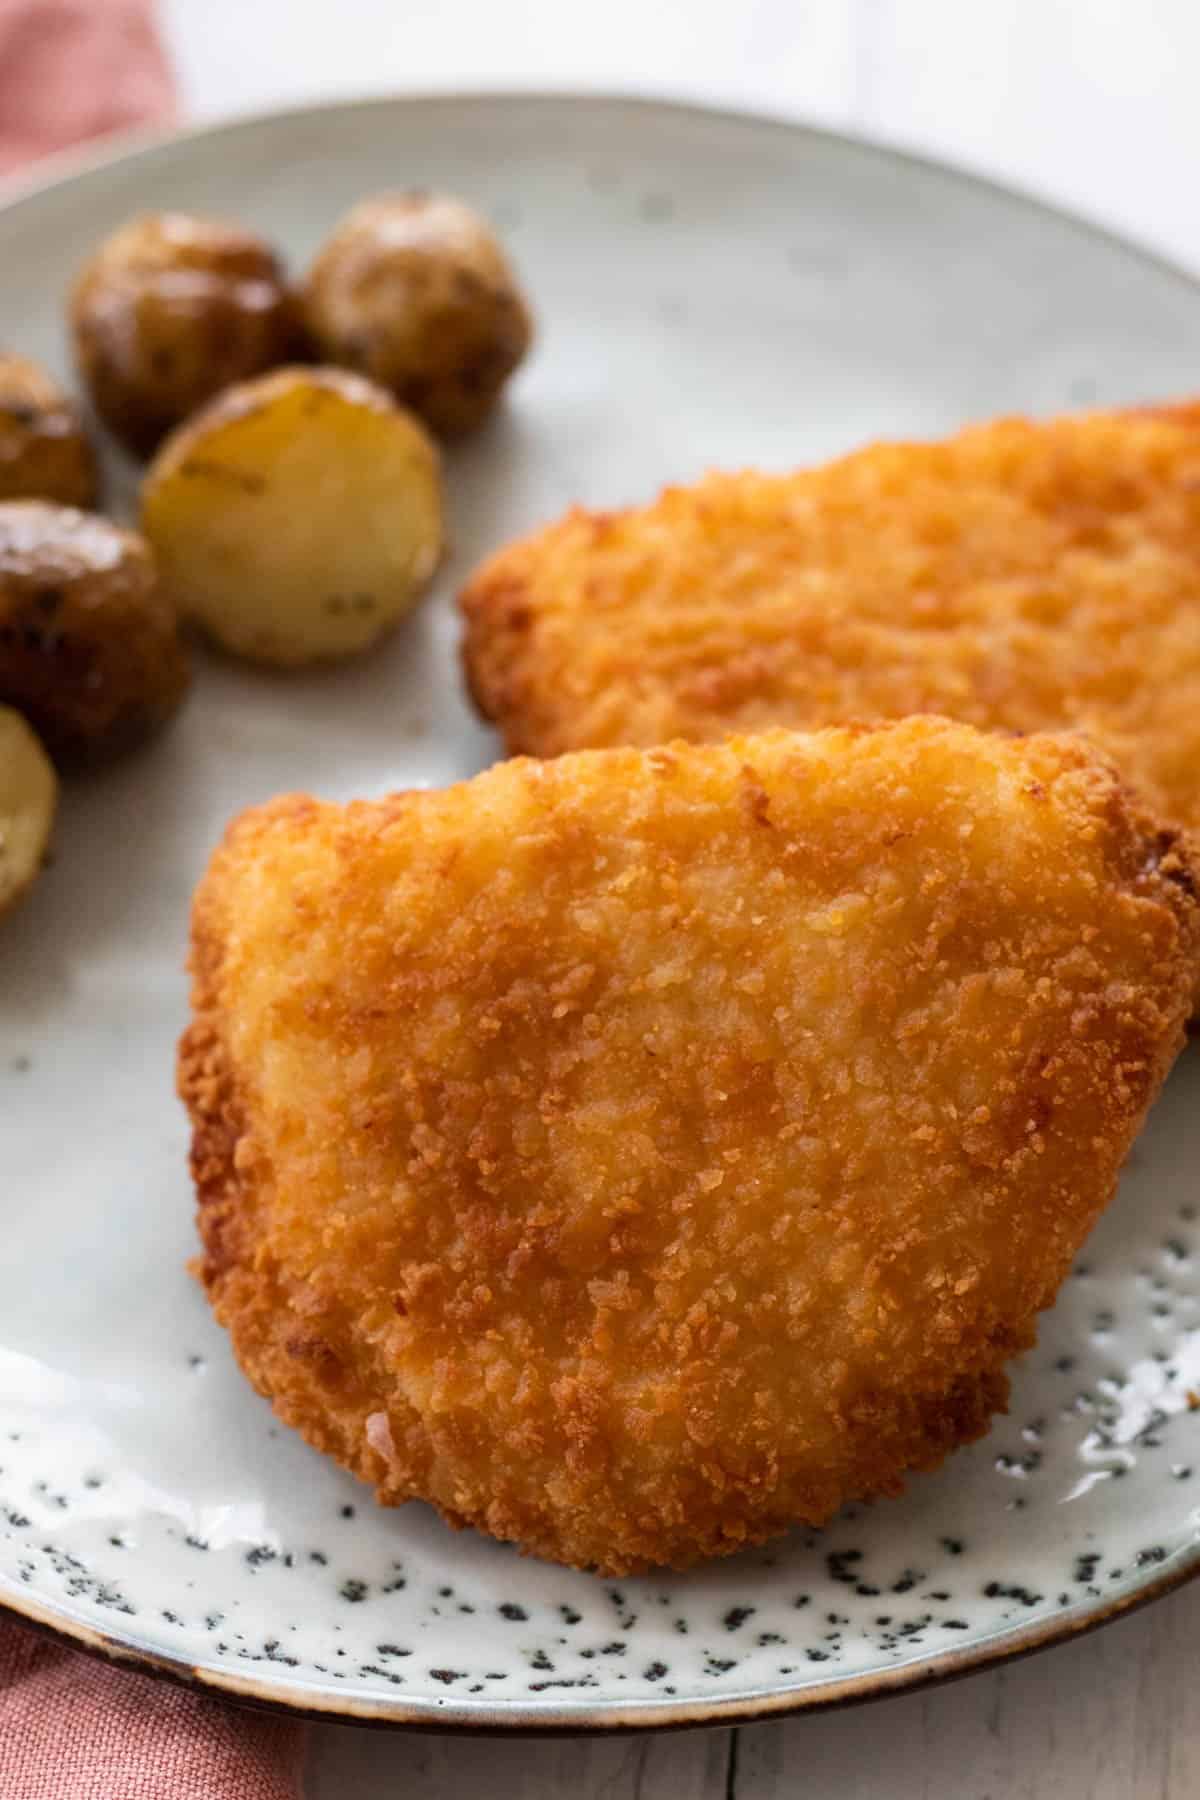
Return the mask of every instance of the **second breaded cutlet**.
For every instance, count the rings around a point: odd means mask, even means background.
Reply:
[[[1006,418],[933,443],[879,443],[820,468],[784,475],[714,474],[693,487],[669,489],[650,506],[612,513],[579,511],[490,558],[464,591],[466,674],[479,709],[500,728],[509,751],[549,756],[580,748],[718,739],[728,733],[939,713],[989,730],[1081,730],[1110,752],[1151,802],[1181,824],[1200,825],[1200,402],[1175,407],[1065,417],[1046,423]]]

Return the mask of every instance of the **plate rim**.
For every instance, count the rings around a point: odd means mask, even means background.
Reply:
[[[71,1617],[31,1596],[0,1591],[0,1615],[32,1627],[41,1635],[102,1662],[261,1711],[310,1722],[347,1724],[378,1729],[495,1737],[582,1736],[727,1728],[840,1709],[936,1688],[1080,1639],[1187,1586],[1200,1572],[1200,1544],[1193,1544],[1173,1557],[1163,1572],[1096,1607],[1079,1607],[990,1637],[977,1645],[942,1651],[900,1666],[816,1682],[771,1693],[698,1700],[590,1704],[573,1711],[557,1703],[519,1701],[506,1706],[492,1702],[467,1707],[453,1701],[401,1699],[382,1694],[370,1698],[308,1688],[190,1662],[187,1658],[145,1648]]]
[[[623,109],[774,131],[880,157],[1015,202],[1136,258],[1193,291],[1200,289],[1200,266],[1194,271],[1173,254],[1022,183],[1000,177],[873,132],[843,129],[767,105],[738,105],[655,91],[595,86],[526,86],[508,85],[429,86],[400,91],[374,90],[236,109],[192,125],[139,126],[107,133],[41,156],[30,166],[0,174],[0,222],[24,205],[74,181],[173,147],[225,137],[264,126],[281,126],[313,118],[401,108],[507,105],[549,107],[569,105],[598,110]]]
[[[1175,1592],[1200,1575],[1199,1538],[1173,1555],[1166,1567],[1098,1605],[1074,1607],[959,1648],[942,1650],[896,1667],[828,1678],[763,1694],[634,1703],[479,1702],[347,1695],[203,1665],[96,1628],[55,1604],[0,1587],[0,1615],[20,1622],[63,1645],[108,1663],[281,1716],[389,1729],[495,1736],[568,1736],[728,1727],[849,1706],[935,1687],[1080,1638]],[[397,108],[576,106],[597,112],[623,110],[768,130],[901,164],[1016,203],[1132,256],[1200,295],[1200,279],[1172,256],[1021,186],[868,134],[840,130],[779,111],[607,88],[529,88],[513,85],[366,93],[242,110],[191,127],[140,128],[115,134],[41,158],[32,172],[0,177],[0,229],[8,217],[63,187],[172,149],[261,128]]]

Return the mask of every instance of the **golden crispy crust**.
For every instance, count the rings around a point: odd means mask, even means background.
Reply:
[[[982,1430],[1006,1396],[1003,1364],[1025,1345],[1097,1214],[1181,1039],[1198,923],[1188,849],[1143,812],[1102,759],[1072,740],[1008,741],[931,719],[897,725],[508,763],[456,788],[341,808],[288,797],[236,820],[197,892],[193,918],[194,1019],[180,1047],[179,1088],[192,1116],[206,1288],[246,1371],[285,1419],[396,1503],[412,1496],[543,1556],[613,1572],[693,1562],[831,1515],[846,1498],[888,1494]]]
[[[1190,827],[1200,821],[1200,402],[1176,407],[1070,417],[1047,423],[1002,419],[937,443],[879,443],[821,468],[787,475],[712,475],[691,488],[669,489],[651,506],[603,515],[576,509],[561,521],[491,557],[464,591],[466,678],[480,711],[499,726],[509,750],[546,756],[593,746],[715,740],[728,733],[934,712],[992,730],[1083,730],[1109,752],[1157,808]]]

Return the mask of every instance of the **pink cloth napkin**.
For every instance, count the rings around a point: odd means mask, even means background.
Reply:
[[[17,1626],[0,1625],[0,1793],[4,1800],[299,1800],[303,1728],[291,1721],[228,1706],[215,1699],[93,1661]]]
[[[173,114],[174,92],[169,66],[154,24],[153,0],[0,0],[0,173],[66,145],[139,124],[169,121]]]
[[[304,1727],[287,1719],[235,1708],[214,1698],[92,1660],[15,1624],[0,1621],[0,1800],[298,1800]],[[0,172],[72,143],[140,123],[170,120],[174,86],[153,18],[153,0],[0,0]]]

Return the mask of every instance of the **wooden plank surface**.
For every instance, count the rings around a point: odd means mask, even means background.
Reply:
[[[309,1766],[309,1800],[443,1800],[664,1800],[728,1800],[733,1733],[724,1731],[545,1741],[451,1739],[413,1735],[382,1739],[381,1734],[347,1728],[322,1728],[315,1734]]]
[[[1076,1643],[952,1685],[851,1712],[834,1713],[741,1731],[733,1793],[737,1800],[827,1800],[1104,1800],[1187,1800],[1200,1793],[1200,1735],[1195,1688],[1195,1646],[1200,1628],[1200,1584]]]
[[[1200,1641],[1200,1584],[1075,1643],[942,1688],[875,1704],[729,1732],[703,1732],[639,1738],[520,1742],[386,1736],[361,1730],[325,1728],[315,1734],[310,1767],[310,1800],[504,1800],[794,1800],[1087,1800],[1193,1800],[1200,1795],[1200,1705],[1196,1697],[1196,1646]]]

